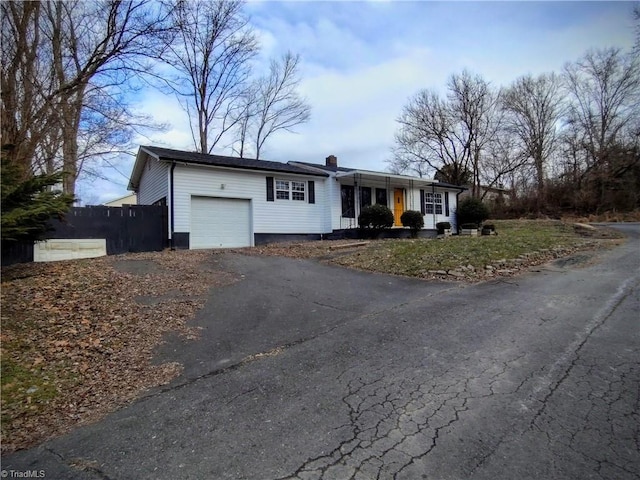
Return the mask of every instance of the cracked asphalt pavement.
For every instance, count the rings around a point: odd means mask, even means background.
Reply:
[[[226,254],[219,256],[220,267],[243,276],[240,282],[210,292],[208,302],[193,323],[203,329],[197,342],[172,337],[158,353],[158,360],[183,362],[185,372],[170,385],[150,391],[144,397],[95,424],[2,459],[4,471],[42,470],[47,478],[84,479],[640,479],[640,224],[615,225],[630,235],[626,244],[598,254],[583,266],[560,262],[517,277],[469,285],[431,282],[353,271],[303,260]]]

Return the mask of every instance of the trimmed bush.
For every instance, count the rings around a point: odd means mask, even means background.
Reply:
[[[436,225],[437,233],[442,236],[445,232],[445,230],[450,230],[451,226],[450,222],[437,222]]]
[[[406,210],[401,216],[401,223],[406,227],[410,228],[412,238],[417,237],[418,231],[424,227],[424,219],[422,213],[418,211]]]
[[[394,220],[394,216],[391,210],[386,206],[379,204],[375,204],[363,208],[358,218],[358,223],[361,228],[379,230],[390,228],[393,224]]]
[[[480,199],[468,197],[462,200],[459,204],[456,212],[458,225],[472,223],[476,226],[472,228],[477,228],[481,223],[489,217],[489,211],[486,205]]]

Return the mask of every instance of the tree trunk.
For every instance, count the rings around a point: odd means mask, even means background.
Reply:
[[[62,134],[62,144],[63,170],[65,174],[63,181],[63,193],[75,194],[75,188],[76,182],[80,169],[78,155],[78,133],[84,96],[84,90],[85,86],[78,86],[78,91],[73,94],[64,97],[60,105]]]

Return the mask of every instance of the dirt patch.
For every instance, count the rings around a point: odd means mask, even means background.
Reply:
[[[298,242],[294,243],[290,242],[277,243],[237,250],[238,252],[251,255],[283,256],[285,257],[307,259],[320,259],[343,255],[366,247],[371,242],[354,242],[354,240],[318,240],[320,241]]]
[[[135,275],[146,275],[159,273],[164,269],[157,262],[150,260],[119,259],[113,262],[113,268],[118,271]]]
[[[562,221],[569,222],[594,223],[605,222],[636,222],[640,221],[640,209],[628,212],[606,212],[599,214],[593,214],[581,216],[579,215],[566,215],[562,217]]]
[[[168,382],[180,372],[180,364],[152,365],[153,352],[166,334],[173,332],[188,338],[196,338],[198,331],[188,326],[187,321],[203,306],[209,289],[235,282],[236,277],[216,267],[216,251],[167,251],[165,252],[132,254],[73,261],[17,265],[2,270],[2,453],[30,446],[63,433],[78,425],[98,420],[107,413],[139,396],[145,390]]]
[[[594,239],[621,239],[625,238],[625,235],[619,231],[612,228],[600,225],[596,226],[592,225],[578,223],[574,223],[573,225],[575,233],[580,237]]]
[[[564,268],[586,266],[589,264],[593,263],[594,258],[594,254],[582,253],[579,253],[558,259],[552,262],[552,266],[559,268]]]

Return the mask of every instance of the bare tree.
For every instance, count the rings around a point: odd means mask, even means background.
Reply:
[[[100,96],[89,92],[96,92],[113,97],[120,88],[131,85],[132,76],[148,68],[141,60],[154,51],[155,34],[164,26],[158,11],[148,1],[128,2],[113,0],[91,3],[76,0],[43,2],[2,2],[2,86],[3,142],[16,146],[14,161],[23,163],[31,173],[61,169],[66,172],[62,189],[67,193],[75,192],[75,182],[83,167],[83,161],[97,153],[80,135],[83,130],[89,131],[89,117],[94,119],[101,115],[114,121],[113,108],[94,101]],[[120,96],[118,124],[124,129],[133,117]],[[102,136],[107,142],[115,138],[103,130]],[[105,129],[113,127],[113,123],[104,123]],[[101,143],[101,151],[109,145]]]
[[[445,176],[453,183],[462,184],[467,181],[471,171],[474,197],[479,195],[480,178],[482,155],[491,139],[496,133],[499,122],[499,112],[497,108],[497,94],[484,79],[464,71],[460,74],[453,75],[449,78],[447,99],[442,99],[435,91],[423,90],[409,100],[398,120],[400,128],[396,134],[396,145],[394,149],[394,158],[390,163],[391,168],[399,170],[412,170],[421,174],[431,171]]]
[[[453,183],[458,183],[462,181],[460,174],[469,169],[469,158],[455,136],[455,121],[448,103],[440,98],[434,91],[423,90],[410,99],[397,121],[401,125],[395,136],[396,145],[393,150],[394,157],[390,162],[390,167],[399,173],[413,171],[420,176],[439,171],[442,167],[449,166],[450,178]]]
[[[298,94],[297,90],[300,80],[298,69],[300,56],[288,52],[279,60],[271,60],[269,74],[257,81],[255,111],[256,127],[254,143],[255,149],[255,158],[258,159],[264,144],[270,136],[280,130],[292,131],[292,128],[306,122],[310,119],[311,106]]]
[[[522,185],[524,178],[529,184],[529,178],[535,177],[530,171],[530,163],[529,158],[525,155],[520,147],[520,142],[517,136],[508,128],[503,124],[496,134],[487,145],[486,152],[481,167],[481,176],[485,185],[491,187],[506,188],[511,191],[511,195],[515,194],[518,186]],[[490,190],[485,190],[480,197],[483,198]]]
[[[426,153],[420,150],[425,147],[412,142],[407,138],[402,144],[398,139],[402,132],[398,131],[396,134],[396,144],[392,149],[392,157],[386,161],[389,172],[400,175],[409,173],[416,175],[421,179],[430,173],[433,173],[433,169],[426,160]]]
[[[242,13],[243,2],[236,0],[189,1],[177,0],[170,5],[171,15],[176,34],[167,40],[167,51],[162,58],[176,73],[167,83],[176,94],[189,117],[194,145],[198,152],[210,153],[224,135],[232,129],[241,118],[239,111],[243,108],[240,99],[245,93],[250,72],[250,61],[257,51],[258,45],[255,36]]]
[[[544,196],[544,189],[545,167],[556,143],[558,124],[562,114],[562,101],[559,79],[553,74],[535,77],[528,75],[518,78],[504,93],[502,97],[502,107],[506,113],[505,120],[505,126],[519,141],[519,155],[531,161],[535,168],[538,193],[538,197],[541,201]]]
[[[626,55],[619,49],[591,50],[577,61],[566,65],[564,71],[564,77],[570,100],[568,115],[568,122],[573,125],[581,138],[585,165],[584,173],[605,163],[609,152],[625,135],[633,137],[637,126],[640,112],[640,62],[637,56]]]
[[[472,190],[472,195],[476,197],[480,196],[481,168],[482,156],[488,143],[494,138],[501,121],[500,113],[497,107],[499,95],[492,90],[488,82],[478,75],[473,75],[465,69],[461,74],[451,76],[449,82],[449,100],[452,109],[458,120],[456,136],[470,160],[473,177]]]
[[[235,124],[235,132],[236,138],[232,145],[232,151],[243,159],[248,152],[247,147],[251,146],[251,138],[253,123],[257,113],[256,88],[256,84],[251,84],[243,93],[238,100],[237,118]]]
[[[564,75],[567,93],[570,101],[567,118],[568,126],[565,145],[573,155],[573,170],[581,188],[589,191],[589,200],[586,204],[589,209],[600,209],[616,203],[611,194],[620,189],[629,189],[622,185],[624,176],[640,164],[639,146],[640,132],[640,58],[633,53],[625,54],[619,49],[610,48],[603,50],[591,50],[578,60],[565,66]]]
[[[11,1],[0,4],[1,12],[1,78],[2,120],[1,125],[3,151],[8,151],[7,157],[13,164],[18,165],[23,176],[32,176],[48,159],[43,157],[45,152],[37,147],[45,142],[46,132],[49,131],[50,113],[50,102],[47,102],[44,93],[54,89],[51,81],[47,81],[46,75],[39,62],[41,2],[15,2]],[[51,150],[57,150],[53,142],[49,142]]]

